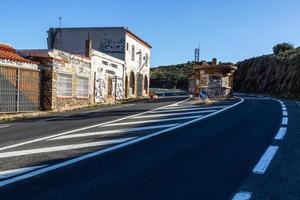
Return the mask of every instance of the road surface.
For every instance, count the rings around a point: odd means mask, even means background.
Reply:
[[[0,199],[131,199],[181,199],[242,199],[259,198],[259,194],[254,193],[257,188],[251,187],[252,181],[246,182],[255,174],[264,174],[272,163],[272,159],[278,149],[278,144],[270,146],[276,136],[283,139],[285,131],[281,129],[280,136],[276,135],[280,129],[286,127],[289,119],[284,119],[284,111],[288,112],[288,106],[283,102],[261,97],[242,96],[211,105],[204,106],[194,105],[183,97],[167,98],[82,113],[78,112],[72,114],[0,124]]]

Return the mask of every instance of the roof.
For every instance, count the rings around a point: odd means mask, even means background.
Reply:
[[[73,30],[88,29],[102,29],[100,30],[107,29],[118,29],[125,30],[127,34],[131,35],[134,38],[145,45],[149,48],[152,48],[152,46],[144,40],[129,30],[127,27],[122,26],[120,27],[71,27],[61,28],[62,30],[65,29]],[[60,29],[58,28],[50,28],[50,30],[53,29]]]
[[[1,43],[0,44],[0,59],[9,60],[19,62],[34,64],[36,64],[36,62],[31,61],[22,57],[18,54],[17,54],[16,50],[9,45]]]

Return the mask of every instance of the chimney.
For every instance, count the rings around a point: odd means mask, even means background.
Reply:
[[[217,60],[218,59],[214,58],[212,60],[212,65],[217,65]]]
[[[91,57],[92,45],[92,41],[89,39],[88,38],[85,42],[85,54],[87,57]]]

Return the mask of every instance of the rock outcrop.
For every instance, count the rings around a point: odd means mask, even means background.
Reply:
[[[234,76],[234,87],[235,91],[240,92],[260,93],[273,95],[290,98],[300,98],[300,48],[290,50],[276,54],[266,55],[245,60],[236,64],[238,68]]]

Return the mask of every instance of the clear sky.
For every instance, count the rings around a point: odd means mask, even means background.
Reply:
[[[201,59],[210,60],[213,56],[224,62],[230,61],[234,62],[255,56],[271,53],[273,45],[280,42],[290,42],[300,47],[300,0],[46,0],[11,0],[0,2],[0,42],[10,43],[18,49],[27,48],[46,48],[46,32],[49,27],[57,27],[59,23],[58,17],[62,16],[62,27],[107,26],[126,26],[153,46],[151,60],[151,66],[182,63],[194,59],[194,50],[200,43],[201,51]]]

